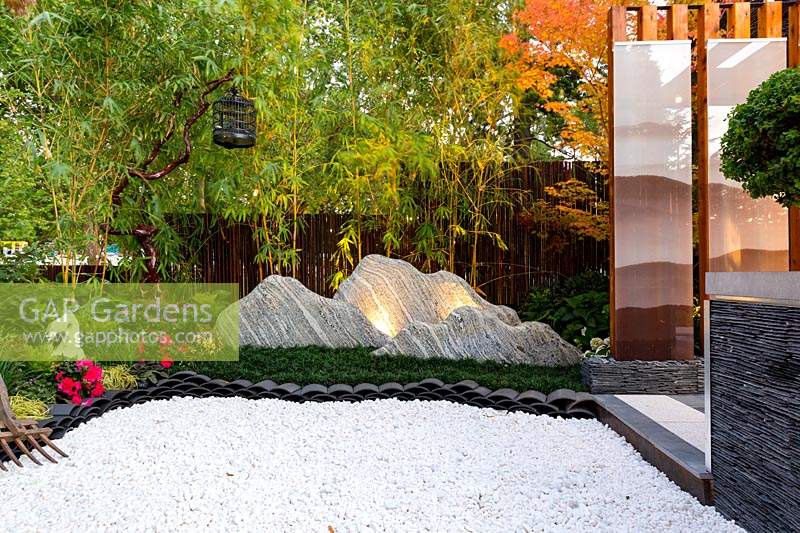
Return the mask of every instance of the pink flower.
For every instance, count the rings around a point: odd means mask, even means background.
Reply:
[[[173,362],[171,359],[167,358],[164,358],[160,363],[163,368],[167,369],[173,366]]]
[[[69,395],[73,395],[78,393],[81,388],[81,384],[69,377],[65,377],[59,384],[58,387],[59,391]]]
[[[92,361],[88,360],[80,360],[76,362],[76,368],[78,369],[87,368],[93,366],[93,365]]]
[[[93,400],[91,397],[80,402],[80,405],[83,406],[91,406],[93,402]]]
[[[63,379],[64,373],[63,371],[59,371],[56,375],[55,377],[55,381],[58,382],[59,382]]]
[[[103,372],[101,367],[97,365],[92,365],[86,371],[83,376],[84,380],[90,383],[94,383],[100,381],[102,378]]]
[[[83,400],[80,395],[76,394],[74,394],[71,398],[71,402],[74,404],[79,405],[81,404]]]
[[[101,382],[97,382],[94,386],[91,392],[92,397],[98,397],[102,395],[105,391],[104,387]]]

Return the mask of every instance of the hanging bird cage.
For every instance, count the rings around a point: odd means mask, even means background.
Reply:
[[[226,94],[213,103],[213,139],[214,143],[229,149],[236,148],[248,148],[255,145],[256,137],[256,111],[252,101],[239,95],[238,91],[234,86]]]

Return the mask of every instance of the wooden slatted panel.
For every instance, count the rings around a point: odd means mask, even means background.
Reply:
[[[789,7],[788,16],[788,67],[800,67],[800,5],[796,4]],[[800,208],[792,206],[789,210],[789,239],[790,261],[790,270],[795,271],[800,271]]]
[[[657,10],[656,6],[649,5],[647,6],[643,6],[638,12],[637,40],[642,41],[650,41],[657,40]]]
[[[782,36],[782,2],[769,1],[758,7],[758,38],[777,38]]]
[[[747,39],[751,37],[751,8],[750,3],[742,2],[737,2],[732,5],[728,12],[728,22],[729,36],[738,39]]]
[[[667,13],[667,40],[683,40],[688,39],[688,6],[684,4],[678,4],[669,7]]]

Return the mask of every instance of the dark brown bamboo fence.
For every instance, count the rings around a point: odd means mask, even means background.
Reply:
[[[539,284],[549,284],[559,277],[572,275],[587,270],[608,271],[608,243],[572,236],[564,246],[556,246],[552,239],[539,237],[532,227],[521,224],[518,215],[523,206],[498,208],[491,218],[491,230],[500,234],[509,250],[503,251],[490,243],[488,237],[478,249],[478,287],[491,302],[515,306],[522,303],[531,288]],[[239,282],[243,294],[249,292],[260,280],[259,269],[254,260],[257,248],[248,225],[220,225],[203,250],[202,280],[209,282]],[[316,293],[328,296],[333,294],[329,281],[336,271],[334,260],[340,229],[348,216],[331,212],[304,216],[304,229],[298,244],[300,260],[296,277],[307,287]],[[511,178],[511,187],[531,191],[534,198],[544,198],[544,188],[572,177],[587,183],[603,200],[607,200],[608,192],[604,177],[592,173],[579,164],[558,161],[539,163],[516,171]],[[466,277],[470,269],[471,250],[469,239],[465,239],[456,249],[455,271],[458,275]],[[385,253],[380,232],[363,234],[362,254]],[[402,242],[396,257],[406,258],[411,251],[410,242]]]
[[[492,213],[490,230],[499,234],[509,249],[504,251],[493,245],[487,236],[478,248],[478,287],[487,299],[495,303],[516,306],[522,304],[531,288],[541,284],[549,284],[560,277],[573,275],[588,270],[608,271],[608,243],[570,235],[566,243],[554,241],[563,237],[541,237],[533,227],[521,223],[519,215],[524,206],[502,206]],[[251,291],[267,273],[267,266],[255,263],[257,248],[252,229],[247,224],[233,224],[207,219],[206,227],[212,227],[197,257],[197,281],[217,283],[239,283],[242,295]],[[332,296],[330,280],[336,271],[334,260],[340,229],[347,219],[347,214],[321,213],[303,216],[303,229],[298,244],[300,260],[297,269],[297,278],[307,287],[318,294]],[[555,161],[538,163],[512,172],[508,186],[513,189],[531,191],[533,199],[545,197],[544,188],[570,178],[579,179],[591,187],[603,201],[609,199],[605,177],[593,173],[578,163]],[[466,278],[469,274],[471,262],[471,238],[466,238],[456,248],[455,273]],[[385,253],[380,231],[362,235],[362,254]],[[404,240],[395,256],[406,259],[412,248],[410,242]]]

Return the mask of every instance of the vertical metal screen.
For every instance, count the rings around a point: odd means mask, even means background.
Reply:
[[[692,200],[691,48],[690,41],[640,41],[616,43],[613,50],[614,102],[614,257],[614,354],[617,359],[689,359],[693,357]]]
[[[708,272],[754,271],[787,271],[789,263],[788,211],[771,198],[753,199],[744,191],[739,183],[725,178],[720,171],[720,141],[727,128],[727,116],[736,105],[745,101],[750,91],[758,86],[773,73],[786,68],[786,39],[711,39],[707,45],[709,154],[708,163]]]

